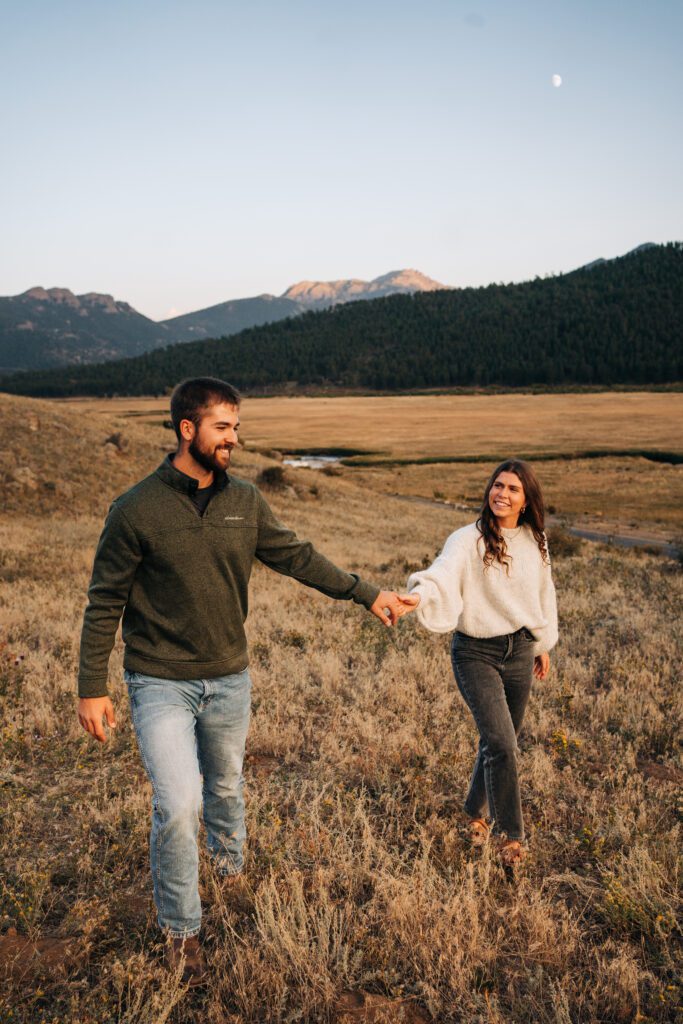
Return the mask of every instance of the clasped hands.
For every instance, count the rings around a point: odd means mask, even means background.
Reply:
[[[387,626],[394,626],[400,617],[413,611],[418,605],[420,599],[418,594],[399,594],[393,591],[381,591],[369,610]]]

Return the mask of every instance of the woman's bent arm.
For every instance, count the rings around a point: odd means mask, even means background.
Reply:
[[[556,645],[558,638],[558,619],[556,595],[550,564],[543,566],[540,597],[541,607],[546,623],[534,647],[534,655],[540,655],[548,652]]]

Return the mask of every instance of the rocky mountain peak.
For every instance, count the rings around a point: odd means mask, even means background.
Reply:
[[[76,308],[79,306],[78,300],[72,291],[66,288],[60,288],[54,287],[47,290],[39,286],[30,289],[19,297],[41,302],[50,302],[70,306]]]
[[[77,296],[70,289],[55,287],[46,289],[41,286],[36,286],[16,297],[22,300],[31,302],[46,303],[70,307],[87,316],[87,309],[98,309],[103,312],[108,313],[131,312],[132,308],[127,303],[116,301],[112,295],[92,292]]]
[[[330,281],[301,281],[291,286],[283,293],[282,297],[312,308],[365,299],[377,298],[392,294],[439,290],[446,287],[414,269],[404,269],[387,273],[369,281],[357,279],[345,279]]]
[[[397,288],[413,291],[429,291],[442,290],[448,287],[434,280],[414,269],[405,269],[390,272],[375,279],[372,283],[383,286],[391,285]]]
[[[130,310],[131,308],[127,303],[117,302],[111,294],[91,293],[86,293],[78,297],[82,304],[94,307],[100,307],[104,312],[113,313]]]

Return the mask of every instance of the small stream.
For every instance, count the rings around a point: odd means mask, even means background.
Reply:
[[[341,462],[341,456],[312,454],[308,455],[284,456],[283,461],[284,465],[294,468],[320,469],[333,464]]]

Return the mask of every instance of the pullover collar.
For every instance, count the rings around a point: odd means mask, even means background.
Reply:
[[[193,497],[198,489],[199,481],[185,474],[174,466],[171,455],[169,453],[156,471],[157,475],[168,485],[176,490]],[[220,492],[229,484],[228,474],[222,470],[218,471],[214,470],[214,477],[213,486],[216,493]]]

